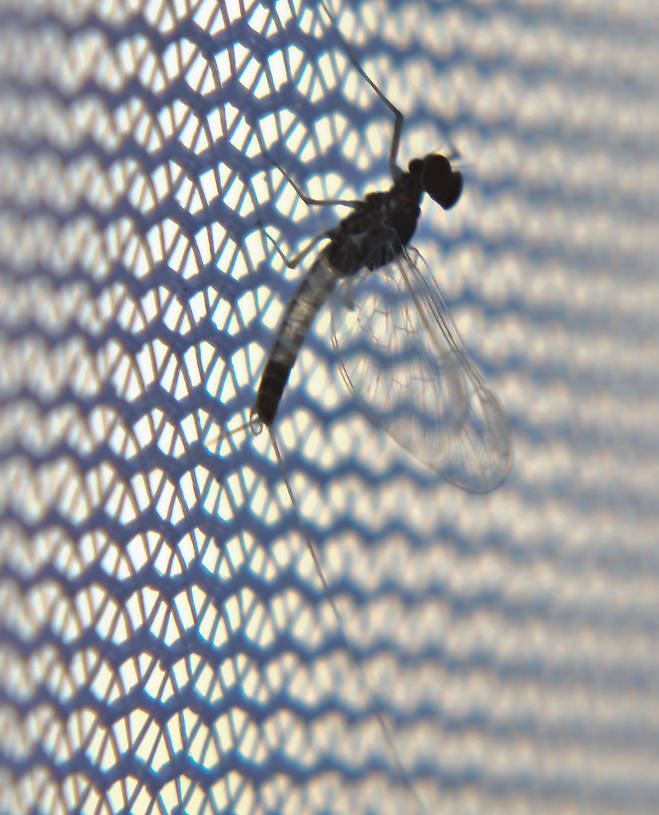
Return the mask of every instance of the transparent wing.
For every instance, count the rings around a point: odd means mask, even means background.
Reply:
[[[475,364],[468,356],[438,288],[418,252],[413,248],[381,270],[366,272],[341,282],[332,300],[332,340],[338,356],[341,374],[367,414],[400,444],[422,462],[461,488],[473,492],[489,492],[502,481],[510,467],[512,447],[510,426],[506,415]]]

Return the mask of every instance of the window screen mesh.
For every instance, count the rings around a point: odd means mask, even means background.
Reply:
[[[314,569],[265,434],[221,433],[245,421],[278,317],[301,269],[287,270],[265,233],[289,256],[342,211],[304,205],[274,162],[314,196],[352,198],[388,182],[386,161],[392,118],[351,64],[319,5],[257,2],[8,2],[0,6],[0,395],[0,640],[0,811],[4,813],[493,813],[650,813],[659,810],[659,649],[657,255],[657,8],[649,2],[335,3],[340,28],[364,68],[406,115],[401,161],[446,146],[446,132],[461,152],[466,190],[454,212],[441,214],[426,204],[415,242],[438,278],[466,343],[511,416],[517,451],[506,484],[486,497],[464,494],[425,471],[365,419],[338,377],[325,314],[321,314],[298,360],[276,425],[294,492],[344,622],[345,641]],[[397,750],[388,745],[378,716],[387,722]]]

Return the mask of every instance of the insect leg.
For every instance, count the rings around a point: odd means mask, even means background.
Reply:
[[[402,112],[394,105],[363,69],[347,42],[339,30],[333,15],[324,0],[319,0],[331,22],[340,41],[347,55],[356,69],[367,82],[382,102],[387,106],[394,116],[394,129],[391,142],[388,161],[392,176],[395,178],[399,169],[396,161],[404,119]],[[461,153],[452,141],[449,134],[447,124],[444,120],[440,118],[440,122],[449,150],[445,155],[450,161],[461,158]]]
[[[335,20],[324,0],[319,0],[331,22],[340,41],[347,55],[356,69],[392,113],[394,117],[394,128],[389,153],[388,162],[392,176],[396,177],[399,171],[399,168],[396,161],[404,119],[402,112],[394,105],[362,68],[352,50],[339,30]]]
[[[304,203],[311,206],[322,205],[341,205],[353,208],[357,207],[360,201],[351,199],[318,199],[308,196],[274,159],[270,158],[270,160],[280,171]]]
[[[277,245],[276,242],[266,231],[265,234],[268,240],[272,243],[275,250],[288,268],[292,269],[296,268],[299,264],[316,245],[321,239],[328,237],[327,232],[323,231],[312,238],[307,245],[299,252],[291,258],[288,258]]]

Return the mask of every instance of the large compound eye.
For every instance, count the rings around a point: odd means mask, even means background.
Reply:
[[[423,189],[438,203],[445,209],[451,208],[459,198],[462,188],[462,176],[460,172],[453,170],[448,159],[444,155],[434,154],[425,158],[421,179]]]

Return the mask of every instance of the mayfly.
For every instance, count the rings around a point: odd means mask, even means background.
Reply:
[[[411,160],[406,171],[396,164],[404,117],[364,71],[345,45],[356,68],[395,117],[388,162],[393,182],[388,191],[367,194],[363,200],[320,200],[309,197],[287,176],[298,195],[308,205],[340,204],[354,211],[332,228],[317,235],[296,258],[284,262],[294,268],[320,240],[328,240],[288,301],[262,374],[250,420],[254,433],[264,425],[269,429],[277,455],[280,459],[272,427],[287,380],[315,315],[328,300],[332,306],[332,340],[343,379],[372,420],[423,463],[466,491],[485,493],[499,485],[510,469],[512,446],[510,425],[500,404],[466,351],[440,292],[417,250],[408,247],[420,214],[420,203],[424,193],[446,210],[456,205],[462,190],[462,174],[453,168],[449,157],[435,153]]]
[[[447,211],[457,203],[462,192],[463,176],[451,163],[455,155],[435,153],[411,160],[404,170],[397,161],[404,117],[361,68],[344,41],[344,47],[354,66],[393,115],[394,124],[388,159],[393,183],[388,191],[368,193],[363,200],[318,200],[307,196],[290,177],[286,178],[306,205],[339,204],[353,210],[335,226],[315,236],[297,256],[285,262],[294,268],[322,241],[326,241],[287,303],[263,369],[249,423],[254,434],[267,427],[281,474],[312,560],[342,630],[342,620],[327,582],[316,546],[304,528],[273,426],[290,373],[314,318],[327,301],[331,307],[332,339],[342,377],[371,419],[424,464],[465,491],[487,492],[499,485],[509,470],[511,459],[511,430],[504,411],[466,351],[440,292],[418,252],[409,245],[416,228],[424,193]],[[411,786],[387,726],[378,709],[377,714],[402,778]],[[359,666],[359,661],[344,634],[344,642]],[[334,17],[320,0],[332,22]]]
[[[455,205],[462,190],[462,177],[446,156],[435,153],[410,161],[406,171],[396,165],[396,155],[403,116],[394,108],[396,123],[390,156],[393,184],[388,191],[368,194],[362,201],[340,202],[354,210],[350,215],[312,241],[328,240],[288,302],[264,367],[250,419],[256,432],[262,424],[271,429],[288,378],[314,317],[328,299],[332,306],[332,339],[342,377],[370,417],[418,459],[466,491],[489,492],[499,484],[508,472],[511,459],[511,431],[506,415],[465,350],[442,297],[417,251],[408,247],[420,214],[420,201],[424,193],[446,210]],[[315,202],[294,185],[304,202]]]

